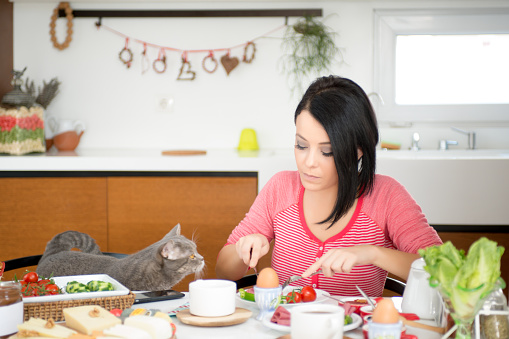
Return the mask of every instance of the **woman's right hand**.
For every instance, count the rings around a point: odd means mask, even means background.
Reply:
[[[247,265],[252,268],[256,266],[259,259],[268,253],[270,249],[270,245],[267,239],[264,235],[260,234],[251,234],[244,237],[240,238],[238,242],[235,244],[237,253],[240,259]]]

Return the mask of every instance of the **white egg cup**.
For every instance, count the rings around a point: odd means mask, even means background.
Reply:
[[[368,323],[368,339],[388,338],[395,339],[400,339],[401,335],[402,327],[403,326],[401,320],[396,323],[376,323],[371,320]]]
[[[277,288],[262,288],[254,286],[255,301],[260,311],[256,319],[261,320],[270,312],[275,310],[278,306],[281,300],[281,296],[282,288],[280,284]]]

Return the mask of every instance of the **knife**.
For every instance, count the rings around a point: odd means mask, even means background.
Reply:
[[[375,305],[371,299],[357,284],[356,287],[357,289],[361,294],[368,302],[374,311],[375,308]]]
[[[291,276],[284,282],[282,286],[282,290],[284,290],[289,284],[294,282],[303,278],[301,275],[295,275]],[[322,271],[321,269],[309,275],[309,277],[322,273]]]

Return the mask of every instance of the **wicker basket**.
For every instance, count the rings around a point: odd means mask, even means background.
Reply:
[[[24,319],[27,320],[32,317],[46,319],[52,318],[56,321],[64,321],[63,309],[65,308],[88,305],[97,305],[102,307],[109,311],[115,308],[123,310],[129,308],[134,304],[135,296],[131,291],[128,295],[110,297],[70,300],[52,302],[32,303],[24,303]]]

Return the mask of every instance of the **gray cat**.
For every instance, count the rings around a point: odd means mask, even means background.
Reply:
[[[197,251],[195,243],[180,234],[180,224],[177,224],[163,239],[138,252],[119,259],[102,254],[96,242],[87,234],[75,231],[67,231],[59,234],[49,241],[42,257],[38,264],[36,272],[43,277],[94,274],[107,274],[118,281],[131,290],[139,291],[144,290],[152,291],[170,289],[188,274],[195,273],[199,279],[204,265],[204,259]],[[71,251],[74,247],[82,251]]]

